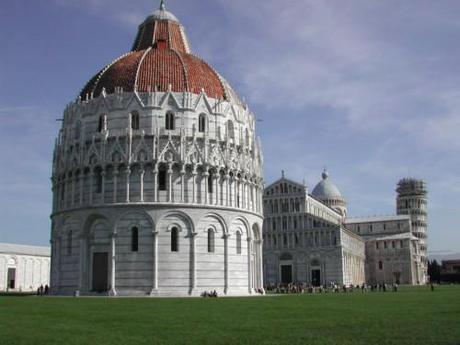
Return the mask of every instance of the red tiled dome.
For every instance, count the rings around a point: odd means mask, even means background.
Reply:
[[[222,78],[204,61],[191,54],[184,28],[170,12],[166,11],[164,7],[156,11],[143,22],[140,26],[131,52],[120,57],[103,69],[91,79],[79,95],[85,100],[88,96],[98,97],[104,88],[106,93],[114,93],[116,88],[121,88],[126,92],[140,91],[138,92],[158,91],[167,92],[170,84],[173,92],[181,92],[186,91],[198,94],[203,90],[210,97],[227,100],[234,97],[234,92],[229,87],[227,82]]]

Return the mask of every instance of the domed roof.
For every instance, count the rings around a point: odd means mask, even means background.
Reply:
[[[319,182],[315,187],[312,192],[312,195],[317,198],[321,200],[332,199],[343,199],[343,198],[340,192],[336,186],[329,178],[329,174],[325,169],[322,174],[322,181]]]
[[[171,12],[167,11],[165,5],[164,0],[161,0],[159,9],[153,12],[151,16],[147,17],[147,21],[152,20],[170,20],[174,21],[179,22],[179,21]]]
[[[231,101],[240,104],[242,103],[229,84],[206,62],[192,54],[184,29],[175,16],[165,9],[164,1],[161,1],[160,8],[147,18],[139,27],[137,35],[131,51],[115,60],[105,67],[90,80],[80,93],[80,98],[98,97],[104,89],[107,94],[114,93],[116,88],[122,88],[124,92],[151,92],[155,91],[168,92],[170,87],[172,92],[189,92],[198,94],[204,91],[209,97]]]

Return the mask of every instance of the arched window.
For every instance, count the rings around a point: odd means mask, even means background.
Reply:
[[[165,126],[166,130],[174,130],[175,128],[175,121],[174,114],[172,112],[168,112],[166,115],[165,122]]]
[[[177,227],[173,227],[171,230],[171,252],[178,252],[179,250],[179,230]]]
[[[241,234],[242,233],[238,232],[236,234],[236,252],[237,254],[241,254],[242,252],[242,241]]]
[[[235,138],[234,127],[233,122],[230,120],[228,120],[227,123],[227,132],[228,138],[234,139]]]
[[[208,249],[208,253],[214,253],[215,249],[215,234],[213,229],[208,229],[208,236],[207,241]]]
[[[379,261],[379,270],[382,270],[383,268],[383,262],[381,261]]]
[[[131,251],[134,252],[138,252],[138,244],[139,246],[138,240],[138,236],[139,236],[138,232],[139,232],[137,227],[133,227],[131,230]]]
[[[102,173],[100,169],[97,169],[95,173],[96,185],[95,192],[98,193],[102,193],[103,181],[103,177]]]
[[[164,169],[160,169],[158,173],[158,187],[160,191],[165,191],[167,190],[166,181],[166,170]]]
[[[213,193],[213,183],[214,175],[212,171],[211,172],[210,170],[209,175],[207,179],[208,187],[208,193]]]
[[[139,114],[137,112],[133,112],[130,114],[131,118],[131,129],[134,130],[139,130]]]
[[[250,141],[249,132],[247,128],[246,127],[245,134],[245,140],[246,146],[250,146]]]
[[[106,129],[105,126],[106,128],[105,122],[106,124],[106,117],[105,115],[101,115],[99,116],[98,127],[98,132],[102,132]]]
[[[206,115],[204,114],[200,114],[199,117],[199,132],[204,133],[206,130]]]

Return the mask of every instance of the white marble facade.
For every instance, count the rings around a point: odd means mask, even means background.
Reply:
[[[264,279],[267,284],[275,284],[296,282],[311,285],[327,285],[333,283],[346,285],[395,283],[416,285],[426,283],[424,259],[425,252],[420,237],[426,238],[426,211],[418,208],[426,206],[426,191],[417,194],[417,198],[405,195],[406,199],[412,200],[413,209],[407,207],[408,202],[402,200],[398,190],[398,215],[381,217],[347,218],[346,201],[325,170],[322,175],[322,179],[309,195],[306,186],[283,177],[264,189]],[[419,218],[421,213],[425,218],[423,224],[415,217],[415,225],[425,225],[423,232],[414,227],[414,215]],[[408,179],[400,180],[399,186],[408,184]],[[407,208],[401,212],[402,204]]]
[[[72,103],[65,109],[62,128],[56,141],[53,166],[52,257],[51,286],[53,294],[69,295],[78,290],[83,295],[100,294],[150,296],[196,296],[203,292],[216,290],[220,295],[249,295],[263,290],[262,260],[262,196],[263,190],[261,146],[256,135],[255,117],[224,80],[212,71],[225,91],[225,98],[215,98],[204,91],[177,90],[170,84],[167,90],[160,90],[153,84],[146,93],[135,89],[130,93],[117,86],[111,93],[103,89],[98,97],[91,94]],[[162,6],[140,28],[140,36],[147,30],[144,26],[178,27],[177,19]],[[145,53],[180,55],[185,66],[190,59],[188,41],[183,41],[187,49],[182,53],[167,51],[164,40],[158,39]],[[192,76],[186,72],[185,81],[192,83]],[[174,79],[166,69],[162,77]],[[185,35],[180,26],[175,32]]]
[[[0,243],[0,291],[17,292],[29,292],[36,291],[40,286],[49,284],[50,274],[50,248],[46,247],[31,246],[12,244]]]
[[[306,186],[283,177],[266,188],[264,195],[264,271],[266,284],[273,284],[297,282],[315,286],[326,285],[333,283],[341,285],[360,284],[365,282],[365,243],[360,237],[346,229],[343,224],[344,205],[340,204],[340,211],[331,208],[308,193]]]

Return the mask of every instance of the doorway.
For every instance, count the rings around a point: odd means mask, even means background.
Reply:
[[[311,281],[313,286],[320,286],[321,284],[321,273],[320,269],[313,269],[311,272]]]
[[[92,290],[96,292],[100,293],[108,291],[108,253],[93,253],[93,258],[92,281]]]
[[[16,273],[16,269],[14,268],[8,268],[7,279],[8,285],[8,289],[15,289],[16,281],[15,283]]]
[[[281,281],[283,284],[287,284],[292,283],[292,265],[282,265],[281,268]]]

